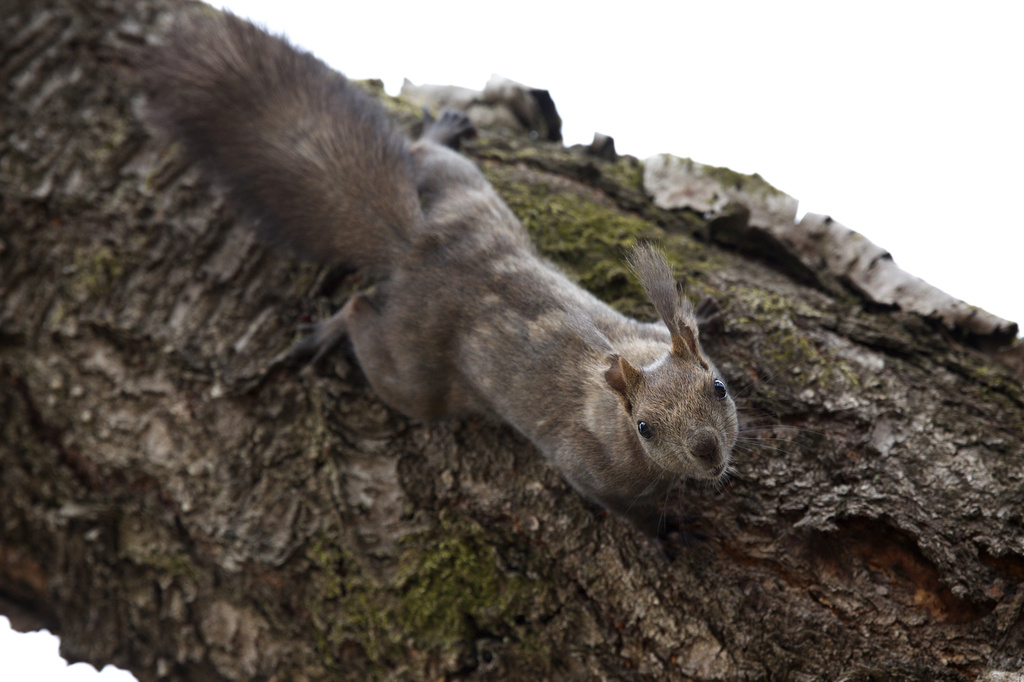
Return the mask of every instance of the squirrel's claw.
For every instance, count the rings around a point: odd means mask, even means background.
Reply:
[[[424,130],[421,138],[430,140],[434,142],[457,150],[460,142],[476,136],[476,129],[465,112],[451,109],[445,109],[440,112],[439,118],[435,119],[424,117]]]
[[[316,323],[307,323],[300,325],[300,331],[309,331],[310,333],[276,356],[270,363],[270,367],[285,366],[295,366],[301,364],[316,366],[325,358],[333,353],[345,339],[348,333],[346,321],[340,310],[329,318]]]

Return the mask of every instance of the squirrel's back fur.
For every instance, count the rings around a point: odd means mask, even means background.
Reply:
[[[311,337],[310,344],[324,348],[345,336],[370,384],[384,402],[412,417],[427,419],[477,412],[504,420],[526,435],[582,494],[632,518],[648,532],[656,532],[666,491],[683,476],[715,480],[724,475],[737,434],[736,410],[714,365],[701,351],[694,312],[680,297],[664,254],[646,246],[635,251],[631,263],[665,323],[642,323],[623,316],[575,284],[536,253],[525,230],[472,162],[448,147],[472,129],[465,115],[446,111],[412,144],[397,132],[379,104],[315,58],[233,16],[207,11],[186,21],[148,67],[155,119],[227,187],[233,199],[266,236],[317,260],[348,264],[379,281],[371,294],[357,294]]]

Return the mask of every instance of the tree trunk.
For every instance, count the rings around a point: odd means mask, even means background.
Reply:
[[[4,194],[0,229],[0,609],[20,628],[47,626],[60,635],[65,657],[128,668],[142,681],[240,679],[794,679],[1004,680],[1024,675],[1024,390],[1008,366],[916,314],[865,303],[854,291],[814,285],[799,268],[704,241],[710,224],[694,211],[658,209],[641,191],[641,168],[634,159],[603,160],[550,143],[486,131],[469,151],[550,257],[624,312],[652,316],[619,257],[637,236],[662,241],[695,298],[712,293],[723,305],[726,325],[705,342],[746,412],[746,439],[735,455],[736,474],[721,491],[689,482],[679,503],[689,519],[686,544],[666,550],[621,519],[588,505],[511,429],[477,419],[417,424],[384,407],[342,353],[316,372],[275,363],[306,316],[323,317],[343,302],[353,286],[340,272],[300,263],[257,242],[216,190],[140,124],[139,53],[176,7],[170,0],[4,1],[0,10],[0,185]]]

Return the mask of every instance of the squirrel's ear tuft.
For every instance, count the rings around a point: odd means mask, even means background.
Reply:
[[[672,354],[683,359],[701,359],[698,340],[698,326],[691,305],[681,294],[676,284],[671,266],[663,252],[649,244],[640,244],[631,251],[627,259],[629,265],[637,276],[647,295],[671,334],[672,344]]]
[[[610,357],[610,365],[604,375],[607,383],[617,395],[628,413],[632,413],[634,397],[644,381],[643,371],[637,368],[620,356],[616,354]]]

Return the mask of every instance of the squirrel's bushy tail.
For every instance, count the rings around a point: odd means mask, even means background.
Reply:
[[[207,9],[186,16],[165,45],[146,63],[151,116],[227,187],[235,203],[267,239],[289,246],[301,256],[318,261],[343,263],[373,276],[384,276],[408,246],[413,232],[423,220],[405,138],[388,119],[380,104],[318,59],[232,15]]]

